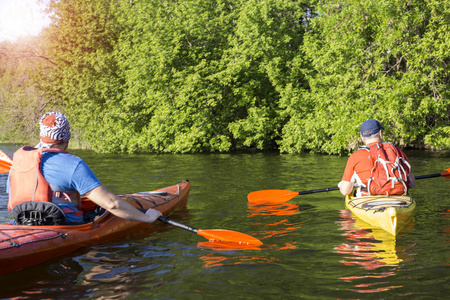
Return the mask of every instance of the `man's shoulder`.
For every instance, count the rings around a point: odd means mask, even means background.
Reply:
[[[369,156],[369,151],[370,149],[365,146],[361,146],[363,147],[358,148],[358,150],[357,150],[350,155],[349,159],[356,161],[367,160],[367,159]]]
[[[367,155],[370,150],[370,147],[366,145],[362,146],[360,146],[356,151],[351,154],[351,156],[366,155]]]
[[[69,161],[73,163],[80,163],[85,161],[81,158],[68,152],[44,152],[43,155],[43,161],[51,160],[58,161],[64,161],[68,162]]]

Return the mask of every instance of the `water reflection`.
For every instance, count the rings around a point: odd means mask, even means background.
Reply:
[[[84,271],[79,278],[79,284],[83,286],[91,286],[89,298],[114,299],[125,299],[142,292],[142,296],[137,298],[149,299],[148,294],[150,289],[166,284],[167,282],[161,280],[161,276],[166,273],[172,273],[175,281],[178,273],[170,271],[171,263],[164,264],[164,260],[178,256],[170,252],[168,248],[155,245],[153,240],[146,242],[133,242],[121,244],[99,245],[94,247],[83,256],[81,260],[84,266]],[[142,275],[146,280],[145,284],[141,285],[141,282],[137,279],[138,275]],[[130,291],[130,285],[135,287]]]
[[[317,194],[296,199],[285,206],[247,206],[247,194],[253,190],[274,189],[305,190],[334,185],[340,180],[340,171],[324,173],[324,165],[329,170],[343,170],[348,157],[313,155],[282,155],[269,153],[166,155],[107,155],[81,150],[73,152],[86,160],[103,183],[117,193],[126,193],[156,189],[189,178],[193,184],[186,210],[175,211],[170,218],[200,228],[221,228],[234,230],[253,236],[265,242],[259,249],[237,249],[207,242],[203,237],[160,223],[151,226],[147,234],[133,234],[112,244],[87,248],[67,256],[74,258],[48,275],[49,265],[61,264],[63,257],[27,270],[1,277],[2,290],[0,298],[41,299],[110,299],[124,296],[128,299],[184,299],[224,297],[237,300],[245,296],[247,300],[272,298],[297,299],[355,299],[366,298],[385,299],[405,297],[411,298],[446,299],[448,292],[445,288],[448,276],[449,216],[447,197],[450,180],[443,178],[417,181],[413,196],[419,205],[414,229],[403,233],[394,241],[384,239],[368,226],[359,226],[351,219],[351,215],[338,217],[343,204],[338,194]],[[446,156],[421,152],[417,154],[408,155],[418,175],[436,173],[450,160],[450,153]],[[11,221],[10,212],[6,210],[7,197],[4,193],[5,177],[0,177],[0,220]],[[81,271],[77,265],[71,266],[74,261],[81,265]]]
[[[228,265],[257,264],[268,263],[278,261],[278,259],[274,258],[267,258],[255,255],[245,255],[245,252],[241,251],[234,251],[237,250],[241,250],[243,249],[221,247],[218,245],[207,244],[210,242],[202,242],[197,246],[199,247],[212,249],[218,251],[232,251],[232,253],[223,253],[223,256],[216,253],[209,253],[205,255],[199,257],[204,263],[204,267],[207,268],[223,266]],[[252,249],[255,250],[262,250],[260,249]]]
[[[442,219],[446,221],[447,222],[443,222],[447,225],[443,226],[440,226],[440,228],[444,235],[448,237],[450,236],[450,226],[448,225],[450,220],[450,209],[449,209],[442,211]]]
[[[132,282],[132,276],[130,276],[130,258],[126,256],[121,256],[114,253],[110,253],[93,250],[87,253],[83,259],[83,261],[93,263],[91,268],[86,267],[81,282],[82,285],[91,286],[93,294],[101,295],[110,299],[124,299],[132,293],[127,289],[127,285]]]
[[[211,250],[215,251],[199,257],[205,264],[206,268],[219,266],[226,265],[236,265],[244,263],[255,263],[260,262],[260,258],[251,256],[245,254],[249,252],[249,250],[261,250],[261,246],[257,246],[249,244],[232,243],[222,242],[208,241],[203,242],[198,242],[197,245],[198,248]],[[218,255],[216,251],[220,252],[226,251],[228,255]]]
[[[86,286],[74,286],[73,283],[82,272],[83,268],[79,263],[71,258],[66,257],[54,262],[45,263],[41,265],[33,267],[24,272],[19,272],[10,274],[1,277],[2,291],[0,294],[2,299],[73,299],[78,298],[90,289]]]
[[[208,249],[212,250],[221,251],[229,251],[248,250],[261,250],[261,246],[256,246],[251,244],[227,242],[207,241],[205,242],[198,242],[197,245],[198,248]]]
[[[285,216],[294,215],[299,213],[299,205],[292,203],[281,203],[277,204],[271,203],[256,203],[248,202],[248,207],[247,212],[249,213],[249,217],[261,215],[270,215]]]
[[[266,258],[259,256],[246,255],[241,250],[250,250],[273,249],[277,250],[292,249],[298,249],[297,243],[291,241],[274,244],[267,243],[267,239],[274,238],[288,237],[294,232],[301,228],[301,223],[289,221],[286,217],[273,222],[273,216],[280,216],[285,217],[299,214],[299,205],[292,203],[254,203],[248,202],[247,212],[249,218],[263,217],[263,219],[259,218],[250,224],[259,228],[264,228],[264,230],[249,233],[257,237],[265,243],[261,246],[243,245],[239,245],[231,243],[203,242],[198,242],[197,247],[207,249],[218,251],[224,251],[229,252],[228,255],[219,255],[216,253],[209,253],[199,258],[204,261],[206,268],[227,265],[250,264],[257,264],[277,261],[279,259],[273,258]]]
[[[383,230],[368,224],[356,218],[354,218],[349,210],[341,210],[340,215],[341,219],[338,222],[340,229],[345,232],[341,235],[347,238],[348,242],[340,244],[334,248],[334,252],[344,255],[344,259],[339,262],[348,266],[358,266],[359,268],[371,271],[363,275],[347,276],[339,277],[346,282],[355,282],[354,289],[348,289],[360,293],[375,293],[401,287],[390,285],[391,280],[386,278],[397,275],[399,264],[409,260],[404,251],[399,251],[395,237]],[[388,271],[375,270],[382,267],[389,267]],[[405,228],[405,232],[411,228]],[[375,287],[380,285],[384,286]]]
[[[258,219],[251,224],[264,229],[255,233],[257,236],[262,237],[261,240],[266,240],[270,238],[279,238],[290,235],[291,233],[295,232],[301,228],[301,222],[297,221],[293,222],[288,218],[279,218],[274,223],[273,218],[275,216],[280,216],[284,217],[293,216],[299,214],[299,205],[292,203],[255,203],[247,202],[248,207],[247,211],[250,217],[265,216],[270,216],[270,221],[267,223],[268,218]],[[272,249],[282,250],[285,249],[297,249],[297,242],[288,241],[280,244],[269,244],[265,241],[265,247]]]
[[[2,224],[11,222],[12,218],[10,218],[10,214],[8,213],[7,206],[8,198],[8,194],[6,194],[6,184],[8,175],[6,174],[0,174],[0,213],[1,211],[0,215],[0,224]]]

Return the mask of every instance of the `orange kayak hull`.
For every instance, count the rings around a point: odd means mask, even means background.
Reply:
[[[15,272],[41,263],[59,256],[65,255],[84,247],[99,244],[119,237],[150,225],[145,223],[135,222],[125,220],[106,212],[93,222],[77,225],[47,226],[36,226],[5,224],[0,225],[0,275]],[[188,199],[191,184],[188,180],[184,182],[152,192],[147,192],[119,195],[140,209],[153,208],[162,212],[165,217],[175,209],[185,206]],[[87,198],[83,198],[84,202],[90,202]]]

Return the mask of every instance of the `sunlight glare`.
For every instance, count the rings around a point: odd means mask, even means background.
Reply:
[[[44,5],[36,0],[0,0],[0,42],[5,40],[14,41],[23,36],[38,35],[43,28],[49,24],[50,20],[43,11]]]

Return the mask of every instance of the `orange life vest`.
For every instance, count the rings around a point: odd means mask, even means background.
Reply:
[[[69,197],[67,193],[53,191],[51,186],[44,177],[41,171],[42,153],[45,152],[57,152],[68,153],[59,149],[38,149],[28,146],[24,146],[15,152],[13,156],[13,162],[10,173],[9,199],[7,208],[10,210],[16,205],[20,203],[32,201],[51,202],[55,202],[56,198],[64,200],[64,198],[59,196],[63,193],[70,202],[72,197],[75,194],[75,203],[79,204],[79,195],[75,190]]]

